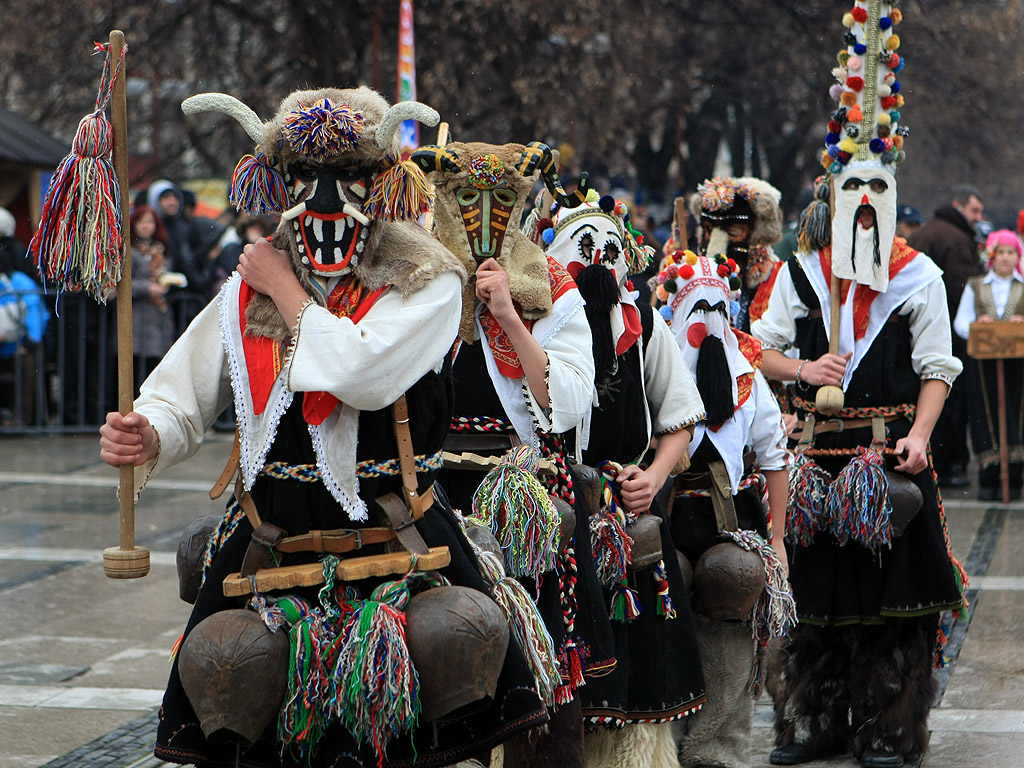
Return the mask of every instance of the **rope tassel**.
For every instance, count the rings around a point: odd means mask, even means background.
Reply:
[[[892,508],[888,492],[888,480],[885,474],[883,455],[878,450],[862,448],[858,454],[846,464],[830,487],[825,505],[826,515],[830,520],[833,534],[841,546],[852,541],[875,552],[882,546],[891,546],[891,528],[890,519]]]
[[[72,152],[62,160],[54,174],[44,203],[39,227],[30,243],[30,254],[44,281],[56,285],[59,291],[85,291],[95,299],[105,303],[110,293],[120,279],[124,244],[120,191],[112,161],[113,142],[112,127],[104,112],[112,94],[113,82],[121,72],[126,46],[111,78],[109,45],[97,43],[95,53],[107,52],[95,110],[81,120],[72,143]]]
[[[832,478],[819,464],[802,452],[797,453],[789,473],[789,502],[787,510],[786,537],[793,544],[804,547],[811,544],[816,533],[824,529],[822,518]]]
[[[261,215],[283,212],[291,206],[290,199],[284,179],[261,152],[254,155],[246,155],[238,162],[232,176],[229,194],[229,202],[239,211],[248,215]]]
[[[507,453],[500,464],[488,473],[474,494],[473,503],[473,514],[490,527],[505,554],[506,571],[510,576],[535,578],[554,568],[560,540],[559,515],[543,487],[534,474],[539,465],[539,456],[531,446],[521,445]]]

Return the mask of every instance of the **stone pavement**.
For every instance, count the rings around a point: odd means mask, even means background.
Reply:
[[[213,433],[195,458],[151,483],[137,505],[136,542],[152,550],[152,571],[144,580],[108,580],[102,572],[102,550],[118,543],[117,473],[99,461],[96,436],[0,437],[0,764],[4,768],[153,768],[164,765],[150,756],[157,711],[168,672],[168,654],[188,618],[189,607],[178,599],[174,555],[181,530],[197,516],[222,512],[223,502],[210,502],[206,492],[223,466],[230,449],[230,435]],[[955,662],[941,673],[941,699],[931,715],[932,747],[923,764],[948,768],[1018,768],[1024,761],[1024,504],[999,505],[976,503],[970,490],[945,494],[952,546],[972,577],[970,622],[955,626],[950,650]],[[763,699],[757,710],[752,738],[751,766],[766,766],[771,743],[771,709]],[[823,767],[857,766],[851,756],[816,762]]]

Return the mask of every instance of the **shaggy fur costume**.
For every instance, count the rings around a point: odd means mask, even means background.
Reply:
[[[588,768],[679,768],[672,723],[658,724],[630,724],[619,730],[599,729],[585,736],[586,762]]]
[[[791,633],[784,649],[786,656],[781,682],[781,696],[775,707],[776,745],[785,747],[795,741],[816,747],[823,752],[852,752],[859,760],[866,749],[897,752],[912,764],[928,747],[927,716],[938,688],[932,668],[936,616],[888,619],[883,625],[858,625],[835,628],[802,624]]]
[[[679,763],[682,768],[705,766],[717,768],[748,768],[750,764],[750,739],[754,702],[747,688],[754,652],[754,644],[749,626],[739,622],[718,622],[695,614],[699,650],[703,668],[707,701],[698,712],[673,725],[677,732]]]
[[[452,143],[444,148],[458,157],[462,167],[467,168],[474,158],[495,154],[504,165],[504,183],[518,195],[511,213],[498,262],[508,275],[511,297],[519,305],[525,320],[537,319],[550,313],[552,305],[547,259],[542,249],[518,229],[527,197],[534,184],[534,178],[523,176],[515,169],[525,148],[522,144],[493,145],[482,143]],[[435,234],[443,245],[455,254],[469,275],[463,293],[463,315],[459,334],[467,343],[475,339],[475,274],[478,264],[472,252],[460,209],[455,196],[458,189],[470,186],[468,170],[457,173],[434,171],[427,175],[435,186]]]

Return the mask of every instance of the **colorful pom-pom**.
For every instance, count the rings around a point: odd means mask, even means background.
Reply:
[[[891,86],[883,83],[878,86],[877,91],[877,95],[881,98],[883,98],[891,95],[892,91]]]
[[[841,137],[838,132],[833,133],[829,132],[831,133],[826,134],[825,141],[826,145],[830,146],[835,145],[838,143]]]
[[[901,42],[899,36],[893,33],[886,42],[886,46],[887,50],[894,51],[898,50]]]
[[[848,121],[854,123],[860,123],[863,119],[863,113],[859,105],[854,105],[849,109],[847,116]]]
[[[893,9],[890,13],[889,17],[891,20],[893,25],[899,24],[902,20],[902,11],[898,9]]]
[[[598,205],[605,213],[612,213],[615,209],[615,199],[609,195],[604,195],[598,200]]]
[[[406,160],[394,164],[374,177],[363,211],[365,215],[373,219],[389,221],[404,221],[415,219],[430,210],[432,192],[423,172],[413,161]]]
[[[830,98],[834,101],[838,101],[842,93],[842,86],[838,84],[834,84],[830,87],[829,92]]]
[[[895,149],[901,149],[903,145],[903,137],[899,135],[893,136],[893,144]]]
[[[829,133],[841,131],[841,126],[839,122],[835,120],[830,120],[827,126]]]
[[[734,259],[728,258],[726,262],[728,266],[731,273],[738,273],[738,266]]]
[[[890,69],[895,70],[900,65],[901,61],[901,57],[897,53],[893,53],[889,56],[888,65]]]
[[[233,173],[229,193],[229,201],[238,211],[248,215],[256,216],[284,212],[291,204],[285,181],[281,174],[272,166],[263,153],[254,155],[246,155],[238,163]]]
[[[729,277],[730,271],[727,264],[720,264],[717,268],[717,274],[722,277]]]
[[[357,146],[364,122],[362,111],[352,109],[345,103],[334,104],[326,97],[309,106],[300,106],[285,117],[282,133],[294,152],[318,160],[323,160],[333,155],[348,151]]]
[[[869,148],[873,153],[878,154],[884,152],[885,148],[883,140],[876,138],[871,140],[869,144]]]
[[[845,138],[839,145],[841,151],[846,153],[851,154],[856,151],[856,143],[853,139],[849,138]]]
[[[890,138],[883,138],[882,140],[885,148],[887,151],[893,149],[893,140]]]
[[[679,273],[679,267],[675,264],[669,264],[666,269],[665,272],[668,278],[676,278]]]
[[[844,49],[837,52],[837,62],[842,66],[846,66],[850,56],[849,52]]]
[[[692,251],[687,250],[685,253],[685,258],[686,264],[691,265],[691,266],[696,264],[698,260],[698,256]]]
[[[729,277],[729,286],[731,290],[739,290],[741,286],[741,282],[738,277],[732,276],[734,277]]]
[[[866,46],[862,43],[857,43],[853,46],[855,54],[859,55],[863,55],[867,50]]]
[[[852,156],[852,152],[844,150],[840,150],[837,160],[844,165],[845,165],[851,160]]]
[[[846,86],[855,92],[860,92],[864,87],[864,79],[860,77],[849,77],[846,81]]]
[[[677,283],[675,279],[666,279],[663,284],[664,290],[670,294],[676,293],[678,291],[678,287]]]
[[[850,46],[854,46],[857,40],[856,35],[851,31],[849,31],[844,34],[843,39],[845,45]]]
[[[550,245],[553,241],[555,237],[555,232],[553,228],[549,227],[541,231],[541,238],[546,245]]]
[[[835,159],[838,155],[840,151],[837,143],[832,143],[827,149],[823,160],[828,160]]]
[[[896,100],[895,105],[898,107],[903,107],[905,103],[903,95],[897,94],[895,97]]]
[[[843,165],[837,160],[827,166],[828,171],[833,174],[840,173],[838,172],[842,171]]]
[[[901,84],[897,81],[892,82],[890,87],[891,93],[895,94],[899,93],[901,89]]]
[[[845,13],[842,18],[842,23],[845,27],[850,28],[854,25],[855,19],[852,13]]]
[[[893,96],[888,96],[880,99],[880,103],[883,109],[892,109],[896,104],[897,99]]]
[[[868,15],[867,10],[861,7],[854,7],[850,13],[855,22],[863,24],[867,21]]]
[[[848,59],[846,66],[851,71],[858,71],[862,68],[863,64],[861,57],[853,56]]]
[[[840,101],[844,106],[849,107],[854,105],[857,101],[857,96],[855,92],[849,91],[844,91],[841,96]]]
[[[893,109],[888,113],[891,119],[894,123],[899,121],[902,117],[901,113],[897,110]]]
[[[891,17],[882,17],[879,22],[879,26],[882,31],[885,31],[891,28],[893,24]]]
[[[891,121],[891,117],[889,113],[882,112],[884,113],[879,114],[877,118],[877,122],[879,126],[885,126],[889,125]]]
[[[679,275],[682,279],[687,280],[691,279],[695,273],[693,266],[689,264],[686,264],[681,266],[679,271]]]
[[[739,302],[734,299],[730,301],[730,316],[735,319],[739,314],[740,310],[740,306]],[[732,280],[739,282],[738,278],[732,278]]]
[[[663,302],[663,303],[668,301],[670,297],[669,293],[665,289],[663,285],[658,285],[656,288],[655,293],[659,301]]]
[[[659,312],[665,321],[670,323],[673,317],[673,311],[671,307],[667,305],[665,305],[659,308]]]

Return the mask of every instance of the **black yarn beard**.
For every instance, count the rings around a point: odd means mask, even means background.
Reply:
[[[596,375],[595,379],[599,383],[609,378],[616,371],[616,352],[611,327],[611,311],[619,302],[619,288],[610,270],[598,263],[586,267],[577,274],[575,282],[586,303],[585,310],[592,333],[592,344]]]
[[[696,369],[696,385],[704,405],[709,425],[716,428],[733,416],[735,408],[732,392],[732,376],[729,368],[724,344],[721,339],[708,334],[700,345]]]
[[[860,207],[855,213],[853,225],[851,264],[856,271],[858,234],[860,217]],[[873,263],[876,268],[881,266],[879,231],[877,219],[877,214],[873,228]]]

